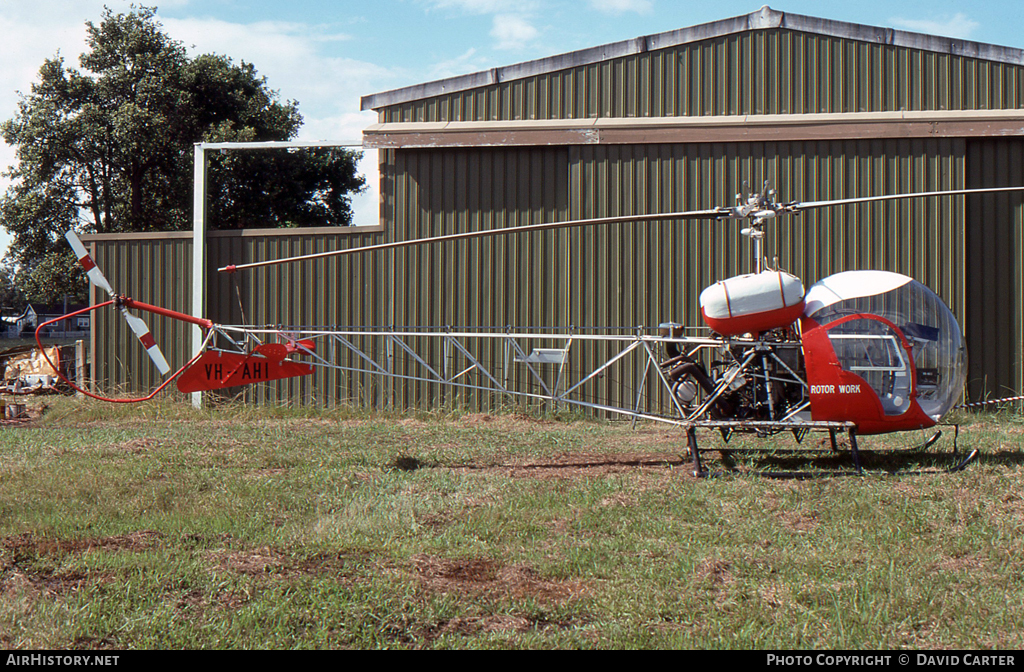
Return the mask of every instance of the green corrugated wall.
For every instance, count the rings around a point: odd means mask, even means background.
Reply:
[[[463,222],[475,229],[545,221],[709,208],[731,202],[745,180],[785,185],[782,200],[820,200],[862,194],[963,188],[965,176],[963,139],[677,145],[623,145],[552,148],[395,150],[396,179],[384,193],[389,203],[394,199],[396,229],[411,239],[455,231],[447,222]],[[489,241],[410,248],[396,258],[396,324],[591,328],[654,327],[667,320],[700,326],[698,295],[706,285],[753,269],[750,241],[740,235],[741,223],[707,221],[652,224],[610,224],[549,232],[500,236]],[[964,257],[963,197],[835,208],[786,218],[770,226],[766,252],[809,284],[834,272],[850,269],[884,268],[917,277],[939,291],[963,323],[964,311]],[[630,403],[633,382],[607,381],[603,402]],[[609,354],[596,346],[571,363],[578,370],[588,370]],[[469,167],[465,180],[443,168]],[[505,194],[501,203],[491,201],[496,193]]]

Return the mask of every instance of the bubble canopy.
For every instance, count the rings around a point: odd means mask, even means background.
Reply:
[[[879,316],[885,320],[847,320],[828,332],[841,363],[858,361],[848,367],[863,377],[879,395],[888,415],[903,413],[911,407],[903,401],[911,385],[908,378],[905,383],[906,389],[901,392],[899,363],[909,353],[916,374],[917,403],[925,414],[937,421],[955,405],[962,395],[966,376],[967,354],[961,329],[951,311],[935,293],[923,284],[905,275],[883,271],[848,271],[825,278],[811,287],[805,297],[805,315],[824,327],[843,318],[855,315]],[[869,343],[874,346],[873,362],[877,363],[880,356],[886,360],[875,366],[863,366]],[[897,331],[886,351],[879,352],[878,344],[884,341],[894,326]],[[903,346],[904,341],[910,345],[910,353]],[[853,352],[860,346],[862,353]]]

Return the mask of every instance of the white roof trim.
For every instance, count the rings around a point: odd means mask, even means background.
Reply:
[[[656,117],[584,118],[474,121],[402,122],[373,123],[364,130],[364,135],[390,132],[401,133],[449,133],[466,131],[555,130],[589,130],[642,127],[660,127],[673,128],[683,126],[706,127],[721,127],[776,126],[818,124],[917,122],[922,123],[935,123],[949,121],[974,122],[997,122],[1024,123],[1024,109],[994,109],[990,110],[941,110],[826,113],[729,115],[693,117]]]

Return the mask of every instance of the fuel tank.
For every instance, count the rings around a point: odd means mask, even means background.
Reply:
[[[701,294],[699,300],[704,321],[712,330],[724,336],[731,336],[749,333],[755,334],[792,325],[804,312],[804,287],[799,278],[781,271],[762,271],[761,273],[736,276],[707,287]]]

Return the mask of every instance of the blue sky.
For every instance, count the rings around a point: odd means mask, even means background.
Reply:
[[[198,53],[219,53],[252,63],[284,100],[297,100],[306,121],[300,137],[305,140],[359,141],[361,130],[376,120],[372,112],[359,111],[359,96],[753,12],[761,6],[759,0],[678,1],[656,0],[383,0],[372,2],[311,0],[156,0],[141,3],[154,6],[166,32]],[[768,3],[773,9],[818,17],[914,31],[1024,48],[1024,4],[1017,0],[914,0],[888,1],[775,0]],[[44,59],[59,53],[73,66],[84,47],[86,21],[100,22],[104,5],[116,11],[128,11],[129,0],[0,0],[0,41],[3,65],[0,69],[0,119],[10,119],[16,111],[18,92],[28,92]],[[373,221],[376,195],[370,192],[357,208],[357,218]],[[0,142],[0,168],[13,163],[13,150]],[[0,247],[6,247],[6,236],[0,230]],[[0,177],[0,190],[8,184]]]

